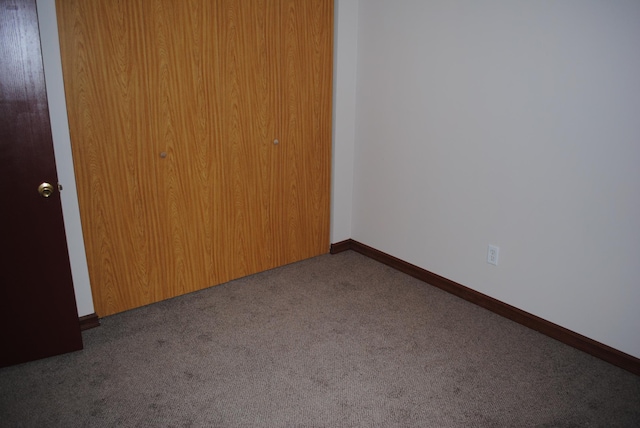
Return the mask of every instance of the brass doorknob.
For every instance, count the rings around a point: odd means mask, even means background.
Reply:
[[[45,182],[41,184],[40,184],[38,188],[38,191],[42,197],[46,198],[50,197],[53,192],[54,192],[54,187],[50,184]]]

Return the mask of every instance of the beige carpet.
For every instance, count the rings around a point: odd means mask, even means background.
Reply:
[[[13,427],[205,427],[640,427],[640,377],[557,342],[351,251],[334,255],[326,255],[241,279],[216,287],[103,319],[101,327],[84,332],[85,350],[0,370],[0,426]]]

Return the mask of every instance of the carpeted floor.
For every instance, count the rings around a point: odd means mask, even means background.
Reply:
[[[514,323],[351,251],[334,255],[321,256],[160,303],[104,318],[101,327],[83,332],[85,350],[0,370],[0,426],[11,427],[408,427],[640,427],[640,377],[634,375]]]

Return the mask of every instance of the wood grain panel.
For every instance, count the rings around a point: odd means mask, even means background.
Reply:
[[[333,1],[282,0],[282,52],[281,59],[282,77],[282,113],[281,117],[283,141],[282,164],[282,198],[285,216],[283,220],[285,259],[290,262],[325,253],[329,251],[330,205],[330,190],[332,90],[333,26]]]
[[[148,108],[153,131],[154,155],[157,177],[158,207],[163,216],[163,246],[157,250],[164,252],[164,263],[159,268],[163,275],[160,299],[167,298],[193,291],[228,280],[227,276],[214,255],[214,248],[220,245],[221,220],[215,209],[215,196],[220,194],[222,171],[215,167],[220,154],[215,142],[219,140],[216,130],[220,128],[221,117],[215,113],[220,83],[217,74],[208,75],[208,71],[216,68],[216,57],[209,54],[217,49],[217,38],[212,20],[215,11],[211,2],[193,1],[178,2],[170,1],[143,1],[148,28],[143,45],[148,46],[145,67],[149,89]]]
[[[224,93],[221,106],[224,118],[222,142],[226,185],[225,201],[218,201],[225,211],[226,219],[224,263],[230,268],[231,277],[236,278],[276,266],[280,263],[275,257],[273,245],[277,231],[273,229],[271,219],[275,216],[274,195],[274,172],[277,166],[274,158],[276,127],[277,54],[274,47],[277,41],[278,11],[277,2],[266,0],[248,1],[225,1],[218,28],[224,29],[221,37],[225,44],[220,51]]]
[[[156,249],[162,246],[161,219],[158,209],[156,186],[157,179],[152,152],[152,132],[146,106],[148,93],[147,78],[142,63],[145,57],[145,46],[139,42],[145,29],[144,12],[138,3],[124,2],[117,8],[109,8],[109,1],[59,1],[57,5],[64,78],[79,199],[89,268],[97,314],[106,315],[131,307],[143,305],[159,299],[157,285],[162,280],[158,267],[163,261]]]
[[[65,84],[82,219],[96,312],[103,316],[151,303],[322,253],[329,250],[329,181],[331,134],[331,73],[332,1],[210,0],[58,0],[57,7]]]

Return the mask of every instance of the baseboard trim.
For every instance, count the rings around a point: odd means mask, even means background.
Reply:
[[[330,254],[337,254],[345,251],[352,250],[352,245],[357,241],[354,241],[350,239],[339,242],[331,244],[330,250]]]
[[[86,330],[100,326],[100,324],[99,317],[94,313],[87,315],[80,317],[79,316],[80,330],[82,331]]]
[[[524,311],[450,280],[361,243],[354,240],[349,239],[331,245],[331,254],[336,254],[348,250],[352,250],[441,289],[520,324],[619,367],[640,376],[640,359],[620,351]]]

